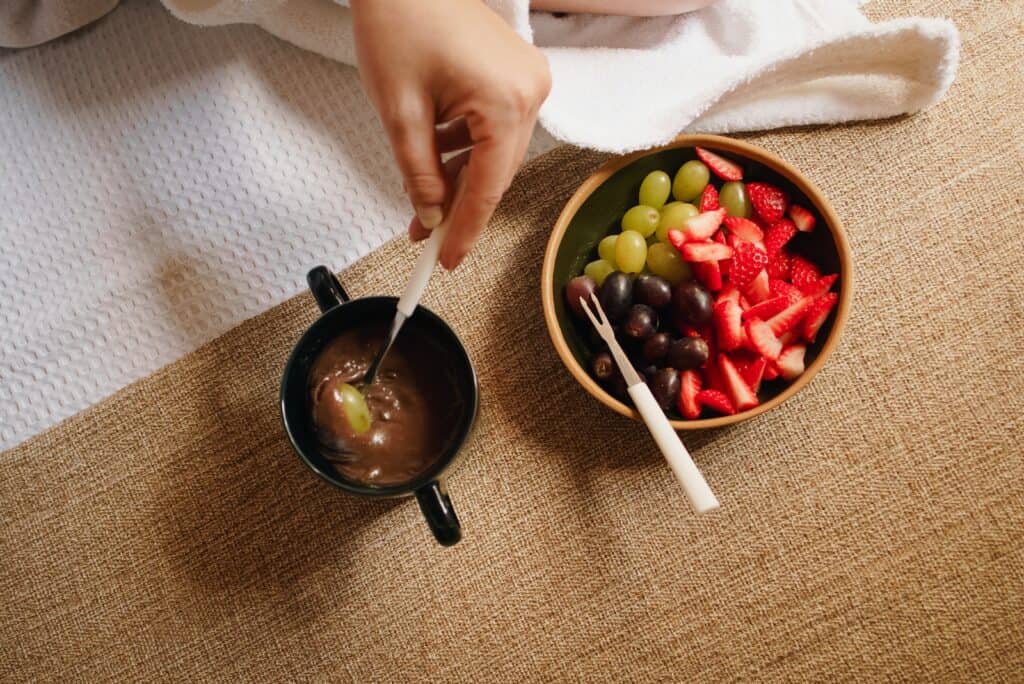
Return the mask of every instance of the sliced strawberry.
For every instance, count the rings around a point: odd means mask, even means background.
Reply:
[[[758,357],[756,360],[745,368],[740,371],[743,378],[755,393],[759,391],[762,379],[766,368],[768,364],[767,360],[763,357]]]
[[[723,381],[726,385],[728,395],[733,406],[739,411],[743,411],[758,405],[759,401],[756,394],[745,380],[727,355],[721,354],[719,358],[719,368]]]
[[[766,269],[771,279],[788,280],[790,278],[791,258],[786,249],[781,249],[773,253],[769,253],[769,262]]]
[[[726,217],[722,223],[730,233],[740,239],[751,242],[760,242],[766,239],[762,230],[755,222],[741,217]]]
[[[709,182],[705,187],[700,196],[699,211],[704,212],[717,210],[720,208],[718,190]]]
[[[739,348],[743,342],[742,329],[742,311],[738,303],[733,300],[727,300],[715,305],[713,311],[713,316],[719,349],[726,351],[731,351]]]
[[[704,287],[713,292],[719,291],[723,285],[722,273],[719,266],[719,262],[715,261],[709,261],[705,262],[697,262],[692,264],[692,268],[694,275],[701,283]]]
[[[815,299],[806,312],[802,325],[802,336],[809,342],[814,342],[818,332],[828,317],[832,309],[836,304],[839,296],[835,293],[828,293]]]
[[[726,215],[726,209],[719,209],[704,212],[683,221],[682,229],[686,236],[687,241],[695,241],[706,240],[712,237],[722,224],[722,222]]]
[[[784,349],[777,360],[776,364],[782,377],[787,380],[793,380],[804,372],[805,366],[804,359],[806,350],[806,346],[802,344],[794,344]]]
[[[784,247],[797,233],[797,229],[793,222],[787,219],[783,218],[771,223],[765,233],[764,241],[766,250],[770,256]]]
[[[751,318],[747,323],[747,337],[750,341],[750,345],[756,352],[770,361],[774,361],[782,350],[782,344],[772,331],[768,324],[759,318]]]
[[[726,301],[733,301],[738,303],[740,296],[740,292],[732,283],[728,283],[722,288],[715,301],[716,305]]]
[[[802,290],[807,286],[816,282],[820,279],[821,275],[818,269],[815,265],[799,255],[792,257],[791,264],[791,283]]]
[[[724,415],[732,415],[736,412],[726,394],[721,391],[713,389],[708,389],[697,392],[696,399],[701,405]]]
[[[733,249],[732,262],[730,268],[730,280],[738,289],[743,290],[764,269],[768,261],[767,254],[753,243],[749,242],[738,241]]]
[[[772,278],[769,282],[769,291],[771,297],[782,296],[786,296],[791,304],[795,303],[801,300],[804,296],[801,290],[797,287],[787,282]]]
[[[798,331],[794,328],[784,333],[779,336],[779,340],[782,344],[784,348],[798,341]]]
[[[776,314],[784,310],[789,304],[789,299],[785,296],[777,296],[771,297],[753,306],[742,314],[743,320],[747,320],[751,318],[759,318],[766,321]]]
[[[795,225],[798,230],[802,232],[810,232],[815,228],[816,220],[813,214],[807,209],[800,205],[792,204],[788,210],[788,215]]]
[[[761,270],[758,274],[747,286],[744,291],[744,294],[752,304],[757,304],[762,302],[770,297],[770,291],[769,280],[766,270]]]
[[[769,223],[779,220],[784,216],[788,205],[788,198],[785,192],[777,187],[767,183],[752,182],[745,185],[754,210],[758,216]]]
[[[690,262],[703,262],[718,261],[722,259],[727,259],[733,257],[733,249],[727,245],[723,245],[710,241],[703,241],[701,242],[687,242],[682,246],[681,253],[684,260]]]
[[[681,229],[669,229],[667,232],[667,236],[670,244],[681,252],[686,242],[686,236]]]
[[[701,406],[697,399],[697,395],[701,390],[702,384],[699,372],[695,370],[687,370],[682,372],[680,379],[680,393],[678,401],[678,410],[683,417],[689,419],[695,419],[699,417],[701,410]]]
[[[779,377],[779,371],[777,367],[774,362],[767,362],[766,365],[763,376],[763,380],[768,381],[774,380]]]
[[[817,296],[822,295],[830,291],[833,285],[838,278],[838,274],[832,274],[823,276],[816,281],[807,284],[801,289],[807,296]]]
[[[805,297],[804,298],[788,307],[768,320],[767,323],[773,334],[777,337],[794,328],[802,319],[813,302],[813,298]]]
[[[742,310],[747,311],[751,306],[750,302],[747,297],[741,294],[738,301]]]
[[[741,166],[702,147],[694,147],[698,158],[716,175],[724,180],[731,181],[738,181],[743,179],[743,171]]]
[[[719,269],[723,277],[728,275],[731,264],[731,258],[718,262]],[[722,244],[728,244],[727,239],[722,229],[719,229],[712,238],[715,242]]]

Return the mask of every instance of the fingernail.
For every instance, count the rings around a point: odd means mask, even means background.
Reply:
[[[441,223],[443,216],[441,207],[436,206],[417,208],[417,215],[422,225],[428,229],[434,229]]]

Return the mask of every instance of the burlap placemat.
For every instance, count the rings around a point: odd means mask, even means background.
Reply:
[[[292,454],[281,431],[275,395],[286,353],[316,312],[305,294],[253,320],[114,397],[0,457],[0,678],[7,680],[536,680],[639,681],[849,679],[1011,680],[1024,672],[1024,467],[1021,446],[1024,405],[1024,284],[1021,25],[1002,3],[974,3],[956,17],[966,37],[964,71],[947,103],[913,120],[756,136],[751,139],[788,158],[824,187],[847,222],[858,268],[855,303],[844,342],[814,383],[785,406],[750,423],[686,438],[725,508],[697,519],[641,427],[604,410],[577,389],[550,349],[541,318],[537,277],[546,234],[567,196],[601,158],[564,148],[533,163],[518,179],[470,262],[455,274],[435,279],[426,301],[463,336],[479,370],[485,400],[477,438],[449,486],[466,529],[464,542],[449,550],[434,545],[413,501],[373,502],[351,498],[318,481]],[[349,270],[342,279],[354,294],[395,293],[407,272],[412,250],[400,239]],[[875,3],[876,14],[895,14],[893,3]],[[917,10],[963,5],[920,1]]]

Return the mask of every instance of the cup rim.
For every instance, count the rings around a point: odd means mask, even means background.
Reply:
[[[633,408],[616,399],[597,383],[578,362],[565,341],[555,312],[554,271],[555,260],[564,235],[578,210],[594,191],[618,171],[646,156],[667,150],[700,146],[749,159],[770,168],[796,186],[820,213],[835,243],[840,269],[839,299],[834,322],[817,356],[799,377],[778,394],[754,408],[728,416],[691,420],[669,420],[675,430],[696,430],[722,427],[753,418],[777,407],[803,389],[823,366],[838,344],[847,321],[852,300],[854,275],[851,250],[841,221],[827,198],[811,181],[792,165],[768,150],[740,140],[709,134],[685,134],[665,145],[611,158],[585,180],[565,204],[556,221],[544,253],[541,277],[542,308],[550,340],[565,367],[584,390],[608,408],[623,416],[640,421],[641,417]]]
[[[293,450],[307,467],[328,483],[352,494],[367,497],[394,497],[411,495],[421,488],[439,480],[441,476],[457,459],[459,453],[473,431],[479,412],[479,382],[476,370],[461,339],[441,317],[421,304],[407,323],[421,316],[438,326],[449,339],[460,361],[465,363],[472,389],[472,396],[468,398],[469,408],[452,446],[427,469],[417,477],[405,483],[380,487],[365,485],[341,477],[318,466],[299,442],[292,428],[286,395],[292,379],[292,370],[301,352],[322,329],[331,325],[338,316],[345,315],[343,311],[349,305],[366,306],[382,305],[386,308],[394,309],[399,298],[389,296],[371,296],[350,299],[322,313],[303,333],[292,349],[283,370],[279,393],[279,404],[283,426]],[[305,383],[308,378],[302,377],[301,382]]]

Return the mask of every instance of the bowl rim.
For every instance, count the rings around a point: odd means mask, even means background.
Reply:
[[[669,420],[675,430],[693,430],[723,427],[756,417],[780,405],[805,387],[823,366],[838,344],[849,314],[853,290],[853,272],[852,255],[843,225],[827,198],[812,182],[793,166],[770,151],[743,141],[712,134],[684,134],[665,145],[611,158],[585,180],[565,204],[554,225],[544,255],[541,278],[542,307],[549,336],[562,363],[581,386],[592,396],[616,413],[640,421],[639,414],[604,390],[576,360],[563,337],[555,312],[554,271],[555,257],[569,224],[581,206],[595,190],[615,173],[643,157],[666,150],[699,146],[752,160],[769,168],[783,176],[801,191],[822,217],[834,240],[840,264],[839,299],[835,319],[829,334],[816,358],[799,377],[776,396],[754,408],[729,416],[692,420]]]

